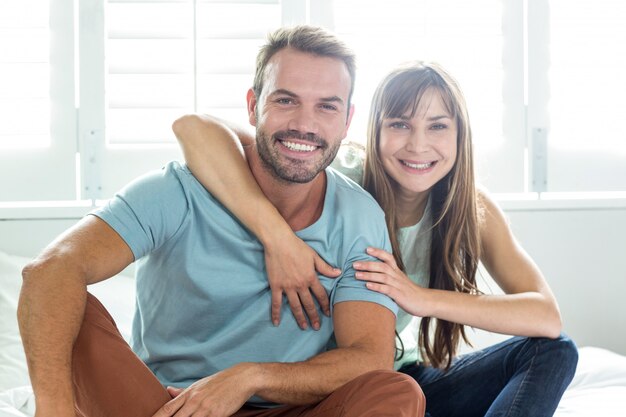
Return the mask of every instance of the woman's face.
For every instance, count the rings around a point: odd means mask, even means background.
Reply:
[[[440,94],[436,89],[432,88],[425,92],[413,117],[408,113],[398,118],[391,118],[383,119],[380,135],[379,152],[385,172],[395,180],[399,189],[397,191],[411,197],[429,190],[451,170],[456,160],[457,148],[457,123],[447,111]]]

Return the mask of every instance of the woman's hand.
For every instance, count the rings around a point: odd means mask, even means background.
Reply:
[[[272,294],[271,317],[274,325],[279,325],[281,317],[282,297],[284,293],[287,297],[292,312],[299,326],[303,329],[308,328],[307,317],[313,328],[318,331],[321,321],[313,298],[314,296],[322,311],[328,316],[330,315],[329,299],[325,289],[321,284],[316,273],[332,278],[338,277],[342,272],[338,269],[330,266],[310,247],[293,233],[290,234],[283,234],[277,239],[273,239],[271,243],[265,243],[265,261],[268,278]]]
[[[377,258],[383,262],[369,261],[354,262],[353,266],[356,271],[355,277],[360,280],[367,281],[366,285],[368,289],[387,295],[391,298],[406,312],[415,316],[423,317],[427,315],[423,307],[424,303],[420,302],[428,290],[421,287],[411,281],[404,272],[399,269],[392,254],[384,250],[370,247],[366,249],[368,254]]]

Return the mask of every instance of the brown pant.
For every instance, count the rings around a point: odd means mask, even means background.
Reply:
[[[143,362],[132,351],[119,332],[113,320],[102,304],[89,293],[84,320],[73,350],[73,378],[77,415],[84,417],[150,417],[172,398]],[[424,416],[425,398],[418,384],[410,376],[390,371],[373,371],[360,376],[341,387],[317,404],[302,406],[285,406],[269,409],[262,409],[245,406],[232,416],[239,417],[313,417],[320,416],[339,417],[392,416],[396,417],[409,416]]]

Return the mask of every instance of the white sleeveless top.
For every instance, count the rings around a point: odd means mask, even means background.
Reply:
[[[422,218],[417,224],[398,229],[398,237],[400,250],[407,275],[413,282],[422,287],[428,287],[430,274],[430,256],[432,217],[429,198]],[[399,334],[404,346],[404,354],[395,364],[396,369],[410,362],[414,363],[421,359],[417,345],[420,318],[411,315],[399,308],[396,324],[396,329]]]
[[[416,284],[423,287],[428,287],[430,268],[430,256],[432,217],[429,198],[422,218],[417,224],[398,229],[398,239],[406,274]],[[401,338],[404,348],[403,356],[395,362],[395,369],[399,369],[403,364],[414,363],[421,359],[417,345],[420,318],[411,315],[400,308],[398,312],[396,323],[396,329]],[[337,156],[331,166],[361,185],[363,181],[363,174],[364,152],[360,145],[349,144],[341,146]]]

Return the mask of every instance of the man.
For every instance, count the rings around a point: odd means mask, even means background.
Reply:
[[[247,94],[250,123],[257,127],[257,146],[247,151],[248,163],[260,187],[296,232],[331,264],[343,266],[343,275],[336,280],[320,277],[333,303],[332,323],[324,316],[319,330],[301,330],[291,315],[274,327],[267,312],[271,296],[263,268],[263,249],[259,242],[202,188],[186,167],[173,163],[130,184],[108,203],[61,236],[23,271],[24,281],[18,315],[37,403],[37,416],[75,416],[75,411],[82,416],[314,416],[423,415],[423,395],[413,379],[393,372],[395,304],[384,296],[367,290],[354,276],[352,262],[364,258],[367,245],[390,248],[382,213],[370,196],[332,170],[326,170],[348,128],[353,111],[350,103],[354,74],[353,57],[341,42],[320,29],[304,26],[276,31],[259,54],[254,87]],[[114,275],[137,259],[137,307],[133,328],[133,351],[124,343],[103,306],[86,292],[86,286]],[[333,330],[337,347],[326,352]],[[354,218],[353,205],[358,205],[363,216]]]

